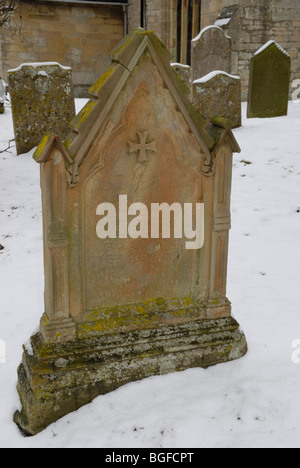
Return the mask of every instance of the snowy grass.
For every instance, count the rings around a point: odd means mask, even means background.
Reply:
[[[67,416],[33,438],[23,438],[12,421],[13,414],[20,404],[16,389],[16,371],[21,359],[22,346],[38,326],[43,309],[43,271],[41,209],[39,179],[39,167],[32,159],[32,152],[17,158],[14,149],[0,154],[0,242],[5,248],[0,253],[0,338],[7,342],[7,363],[0,365],[0,447],[103,447],[107,448],[128,447],[162,448],[193,447],[300,447],[300,367],[291,362],[292,342],[300,336],[300,171],[299,148],[300,106],[290,103],[288,118],[246,120],[244,107],[244,126],[234,131],[243,153],[234,156],[232,207],[232,226],[230,246],[228,285],[228,296],[233,306],[233,315],[240,322],[248,340],[249,351],[246,357],[233,363],[223,364],[207,370],[196,369],[130,384],[110,394],[98,397],[93,403]],[[1,116],[0,149],[5,149],[13,135],[10,109],[6,108],[6,115]],[[84,104],[78,101],[78,109]]]

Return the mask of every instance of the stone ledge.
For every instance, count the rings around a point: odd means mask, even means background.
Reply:
[[[205,368],[224,362],[235,360],[245,355],[247,351],[247,343],[244,335],[239,329],[239,325],[232,317],[213,320],[202,320],[181,325],[166,326],[148,331],[136,331],[124,341],[124,334],[107,335],[85,341],[79,340],[68,343],[55,348],[44,345],[39,334],[31,339],[33,350],[31,354],[25,349],[22,362],[18,371],[19,380],[18,389],[23,407],[22,411],[15,413],[14,420],[26,435],[34,435],[42,431],[49,425],[69,413],[92,401],[95,397],[112,391],[130,382],[156,375],[161,375],[197,367]]]

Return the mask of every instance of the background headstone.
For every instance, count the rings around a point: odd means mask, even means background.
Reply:
[[[250,78],[249,82],[248,103],[247,114],[248,118],[264,118],[282,116],[287,115],[288,111],[289,90],[291,70],[291,57],[274,41],[270,41],[260,49],[256,53],[251,61]]]
[[[202,77],[214,71],[219,70],[231,74],[231,40],[220,27],[214,26],[210,26],[203,29],[200,33],[192,42],[192,71],[193,81]]]
[[[190,87],[192,74],[191,71],[191,67],[188,65],[186,65],[178,63],[172,63],[171,66],[174,70],[189,87]]]
[[[62,66],[56,63],[36,63],[22,65],[16,69],[9,71],[9,88],[15,134],[17,153],[19,154],[26,153],[39,144],[44,134],[48,132],[52,132],[58,134],[62,140],[66,137],[69,132],[69,125],[75,114],[75,105],[72,78],[72,72],[70,68]]]
[[[220,117],[228,119],[232,122],[232,128],[236,128],[242,125],[241,100],[241,82],[239,77],[230,75],[224,72],[215,71],[200,79],[193,82],[193,102],[203,115],[209,120]]]

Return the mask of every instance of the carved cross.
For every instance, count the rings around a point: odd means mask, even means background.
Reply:
[[[140,142],[139,144],[134,142],[128,141],[129,147],[129,153],[136,152],[134,151],[139,151],[138,160],[139,164],[140,163],[148,162],[147,154],[146,152],[148,151],[157,152],[156,144],[155,140],[147,144],[148,132],[140,133],[142,132],[137,132],[138,136],[139,136]]]

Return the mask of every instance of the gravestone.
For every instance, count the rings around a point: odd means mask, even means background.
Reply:
[[[10,95],[14,128],[16,143],[17,155],[26,153],[39,144],[41,139],[45,133],[50,132],[56,133],[63,139],[67,136],[70,130],[69,124],[75,115],[75,105],[72,78],[72,73],[70,67],[64,67],[56,63],[48,62],[50,63],[40,63],[24,64],[17,68],[8,72]]]
[[[71,123],[72,131],[64,142],[56,135],[45,135],[33,157],[40,164],[44,223],[45,311],[40,324],[40,331],[31,338],[31,346],[24,349],[23,360],[18,371],[18,389],[23,407],[14,417],[15,422],[28,434],[35,434],[54,421],[103,394],[130,382],[154,375],[160,375],[193,367],[206,367],[240,358],[248,350],[245,338],[231,314],[231,305],[226,296],[226,289],[232,162],[232,153],[240,150],[231,130],[218,125],[211,127],[189,100],[190,91],[170,66],[171,55],[153,33],[139,29],[121,43],[112,53],[110,67],[90,89],[91,99]]]
[[[5,84],[1,78],[0,79],[0,114],[3,114],[5,111],[5,103],[6,93]]]
[[[248,103],[247,114],[248,118],[263,118],[283,116],[287,115],[288,111],[289,90],[291,70],[291,60],[288,54],[274,41],[270,41],[260,49],[256,53],[251,61],[250,75],[248,95]]]
[[[240,127],[242,123],[241,100],[241,81],[239,77],[230,75],[224,72],[220,72],[216,71],[198,80],[195,80],[193,84],[193,101],[204,117],[210,120],[219,117],[230,120],[232,123],[232,128]]]
[[[192,40],[192,79],[193,81],[203,77],[214,71],[223,71],[229,74],[231,73],[231,40],[219,26],[210,26],[203,29],[197,37]]]
[[[191,75],[192,77],[191,71],[192,71],[190,66],[178,63],[172,63],[171,66],[173,69],[181,78],[188,86],[190,86],[191,80]]]

